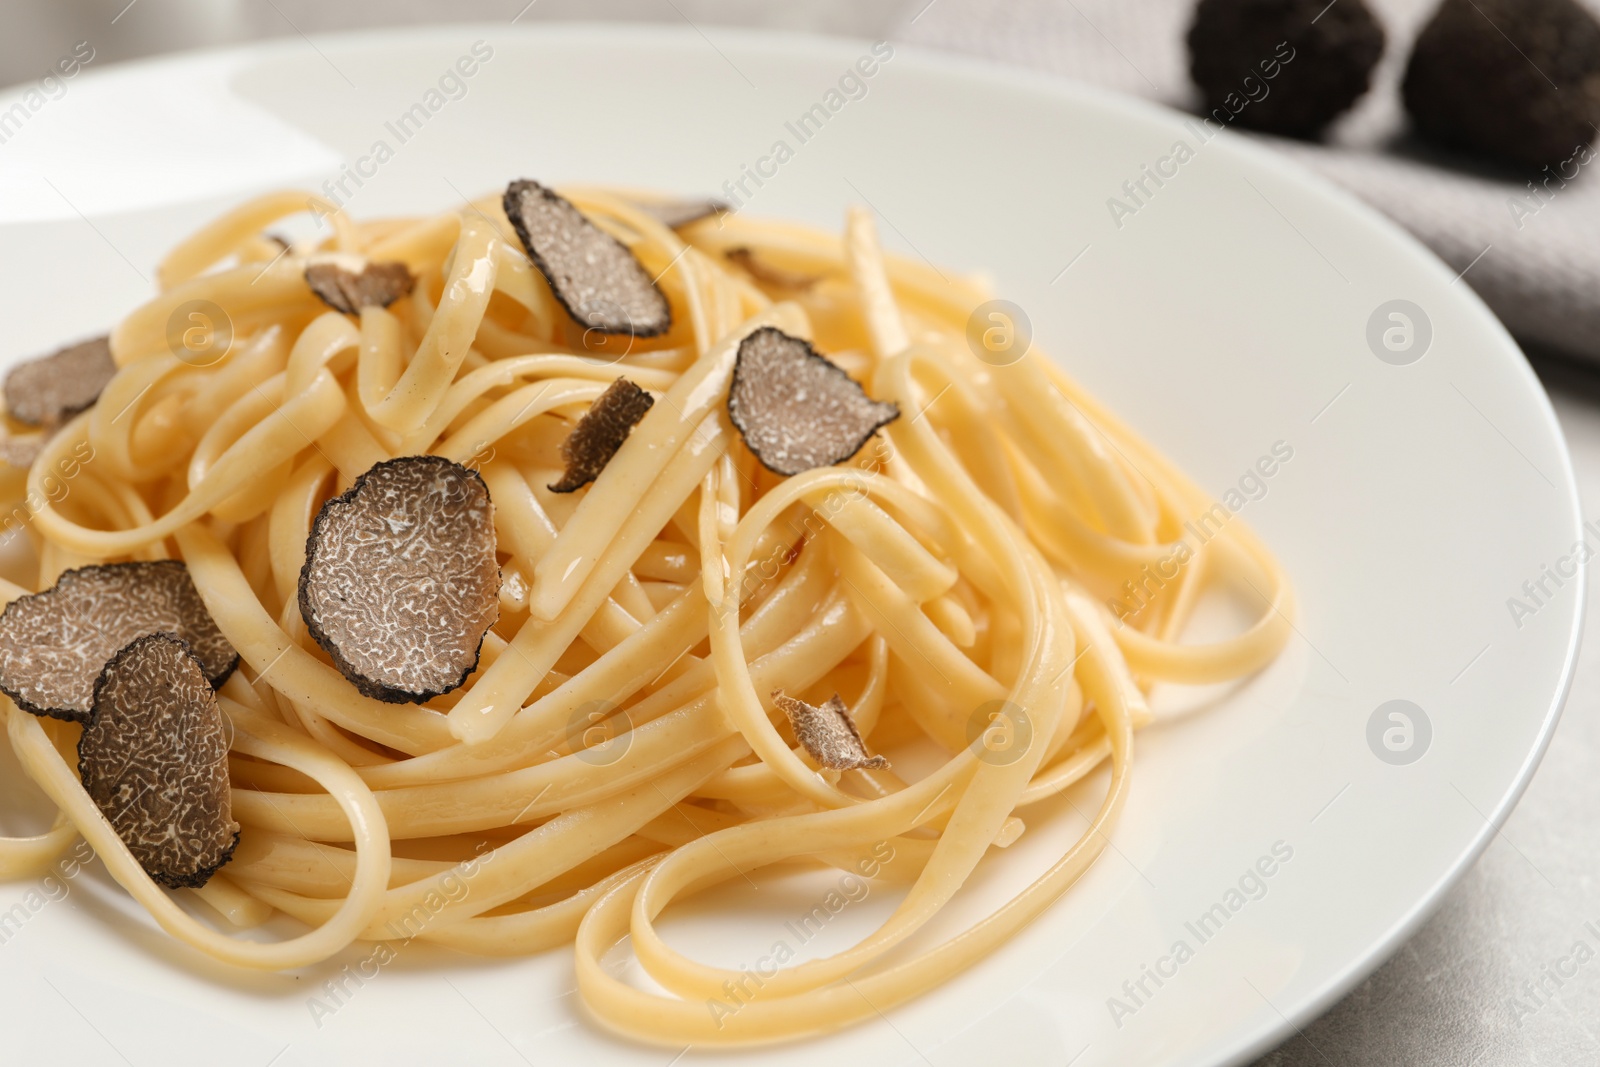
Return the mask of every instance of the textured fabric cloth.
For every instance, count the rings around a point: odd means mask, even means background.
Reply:
[[[1463,276],[1515,334],[1523,340],[1600,362],[1600,180],[1582,171],[1570,181],[1500,169],[1424,146],[1410,137],[1398,90],[1413,39],[1434,9],[1437,0],[1368,0],[1389,38],[1371,90],[1315,144],[1278,138],[1263,138],[1317,172],[1356,193],[1411,232]],[[1195,0],[936,0],[911,13],[895,38],[1038,68],[1190,110],[1198,108],[1199,97],[1189,80],[1185,37]],[[1528,180],[1550,178],[1535,193]]]

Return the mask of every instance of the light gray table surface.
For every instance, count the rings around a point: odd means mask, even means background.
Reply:
[[[1254,1067],[1309,1067],[1328,1064],[1409,1067],[1491,1067],[1531,1065],[1570,1067],[1600,1063],[1600,956],[1583,964],[1559,962],[1573,956],[1577,941],[1600,953],[1600,939],[1585,929],[1585,922],[1600,922],[1600,721],[1600,613],[1591,572],[1584,643],[1570,694],[1550,747],[1519,805],[1485,852],[1415,936],[1350,995]],[[1552,399],[1571,452],[1584,514],[1600,514],[1600,370],[1534,353],[1533,362]]]
[[[1572,1065],[1600,1063],[1600,955],[1565,978],[1558,974],[1579,940],[1600,951],[1600,940],[1583,927],[1588,920],[1600,927],[1600,672],[1600,637],[1592,637],[1582,652],[1575,681],[1556,735],[1526,794],[1500,834],[1417,934],[1345,999],[1255,1066],[1368,1065],[1418,1067],[1496,1067],[1500,1065]],[[928,0],[823,0],[780,4],[755,0],[344,0],[6,0],[0,46],[0,85],[31,80],[68,44],[92,39],[100,63],[211,44],[354,28],[451,20],[518,21],[583,18],[785,28],[863,37],[883,37],[925,8]],[[1550,392],[1571,449],[1585,514],[1600,514],[1600,370],[1536,355],[1534,364]],[[1593,593],[1585,611],[1591,636],[1600,632]]]

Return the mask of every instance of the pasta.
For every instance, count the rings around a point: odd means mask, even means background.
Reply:
[[[0,700],[11,746],[61,815],[46,835],[0,842],[0,874],[40,871],[82,836],[163,930],[209,956],[246,968],[303,968],[361,941],[416,937],[471,953],[518,956],[573,945],[581,997],[600,1024],[646,1041],[721,1045],[779,1041],[838,1029],[907,1001],[982,958],[1064,893],[1101,852],[1130,788],[1134,732],[1150,721],[1150,687],[1237,679],[1268,664],[1286,641],[1294,606],[1286,575],[1241,520],[1192,545],[1184,528],[1214,506],[1203,493],[1040,354],[985,362],[966,337],[981,285],[881,251],[870,214],[852,209],[843,236],[726,213],[669,229],[629,191],[573,187],[562,194],[637,258],[671,305],[671,328],[648,338],[587,328],[572,318],[520,244],[497,196],[439,216],[358,222],[301,193],[275,193],[239,207],[182,242],[159,268],[160,293],[112,331],[116,373],[97,401],[45,441],[25,478],[0,483],[29,520],[40,591],[69,569],[100,561],[179,558],[242,665],[217,693],[231,730],[232,814],[243,828],[233,859],[197,893],[236,926],[283,913],[307,928],[284,941],[243,940],[195,917],[147,876],[78,782],[75,724],[38,718]],[[420,705],[363,697],[308,634],[296,592],[314,516],[376,463],[417,453],[438,455],[477,470],[492,499],[502,578],[499,615],[464,686]],[[851,949],[760,973],[714,968],[669,948],[656,925],[677,900],[762,867],[858,870],[904,894],[886,923]],[[848,460],[783,477],[746,449],[725,402],[741,341],[764,326],[805,340],[900,414]],[[1090,828],[1024,891],[955,938],[930,944],[918,934],[980,864],[1024,832],[1029,808],[1089,779],[1104,786]],[[585,490],[551,493],[574,422],[621,377],[656,400]],[[323,254],[408,267],[416,287],[393,303],[342,315],[307,288],[306,263]],[[836,771],[798,741],[775,692],[820,706],[837,693],[874,760]],[[1253,591],[1258,621],[1222,642],[1186,645],[1180,637],[1201,596],[1231,586]],[[280,248],[262,231],[310,205],[332,221],[332,235]],[[623,937],[662,992],[645,991],[601,964]],[[227,343],[172,344],[193,307],[226,324]],[[1156,565],[1166,569],[1137,612],[1109,607]],[[895,754],[918,747],[940,754],[931,774],[900,777]],[[34,590],[5,581],[6,602]]]

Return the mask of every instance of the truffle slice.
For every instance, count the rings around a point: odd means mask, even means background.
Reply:
[[[164,560],[95,565],[66,571],[52,589],[13,600],[0,615],[0,689],[24,710],[69,721],[88,722],[92,709],[96,679],[116,652],[138,638],[158,632],[174,633],[189,645],[213,687],[221,685],[236,667],[239,657],[210,616],[182,560]]]
[[[759,260],[749,248],[740,246],[727,250],[724,257],[738,267],[758,283],[770,289],[792,293],[804,292],[811,288],[820,280],[820,276],[797,273],[772,266]]]
[[[699,220],[721,214],[729,210],[729,206],[724,202],[708,198],[704,199],[689,199],[637,200],[632,202],[638,209],[654,218],[670,229],[677,229]]]
[[[357,272],[334,261],[312,263],[304,271],[305,279],[312,292],[332,308],[345,314],[359,314],[363,307],[387,307],[413,290],[415,279],[405,264],[399,262],[367,263]]]
[[[853,457],[876,431],[899,416],[897,404],[871,400],[857,382],[805,342],[770,326],[752,332],[739,345],[727,404],[730,417],[753,454],[767,468],[786,477]]]
[[[79,773],[85,789],[151,879],[171,888],[199,888],[233,856],[240,829],[232,817],[228,763],[229,739],[218,701],[200,660],[173,634],[159,633],[141,637],[120,650],[101,671],[94,691],[93,714],[78,743]]]
[[[30,468],[42,450],[47,440],[47,435],[43,434],[12,435],[0,440],[0,460],[11,467],[25,470]]]
[[[500,581],[492,505],[485,483],[476,472],[437,455],[407,456],[379,463],[360,476],[348,492],[327,502],[317,515],[307,541],[307,557],[299,578],[298,603],[309,632],[356,688],[366,696],[391,703],[419,703],[459,687],[477,666],[483,637],[498,618]]]
[[[670,307],[665,297],[630,250],[596,226],[568,201],[534,180],[511,181],[503,197],[503,207],[532,262],[548,282],[554,295],[575,321],[603,333],[648,337],[665,333],[671,325]]]
[[[26,361],[15,366],[5,376],[3,390],[8,413],[17,421],[36,426],[53,427],[94,404],[105,386],[116,373],[117,368],[110,354],[108,337],[99,337],[61,349],[50,355]]]
[[[1384,31],[1363,0],[1343,0],[1331,4],[1324,0],[1200,0],[1188,36],[1191,76],[1205,98],[1207,110],[1220,110],[1242,126],[1298,137],[1313,137],[1365,93],[1386,41]]]
[[[553,492],[570,493],[595,480],[654,402],[650,394],[626,378],[618,378],[597,398],[559,448],[566,467],[563,478],[547,487]]]
[[[774,704],[786,714],[797,739],[802,746],[821,766],[835,770],[886,769],[891,765],[883,755],[868,756],[862,738],[839,695],[835,694],[819,708],[777,691],[772,694]]]
[[[1593,140],[1600,117],[1600,22],[1575,0],[1444,0],[1416,40],[1401,91],[1417,131],[1439,142],[1517,164],[1539,167],[1564,162]]]

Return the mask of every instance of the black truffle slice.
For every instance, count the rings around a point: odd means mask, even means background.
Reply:
[[[567,200],[534,180],[511,181],[503,197],[504,209],[532,262],[548,282],[554,295],[575,321],[603,333],[648,337],[665,333],[671,325],[670,306],[645,269],[625,246],[593,224]]]
[[[0,689],[26,711],[70,721],[87,722],[92,710],[96,678],[116,652],[138,638],[157,632],[174,633],[189,645],[213,686],[220,686],[238,665],[238,655],[211,618],[182,560],[161,560],[95,565],[66,571],[52,589],[13,600],[0,615]]]
[[[708,199],[672,199],[641,201],[633,201],[635,206],[670,229],[677,229],[699,220],[721,214],[729,210],[728,205],[720,200]]]
[[[739,345],[727,404],[730,417],[753,454],[767,468],[786,477],[853,457],[877,430],[900,416],[895,403],[873,401],[843,370],[816,352],[810,344],[770,326],[753,331]]]
[[[12,418],[30,425],[51,427],[90,407],[118,369],[111,356],[108,337],[98,337],[62,349],[50,355],[26,361],[15,366],[5,376],[3,388],[7,408]]]
[[[0,460],[12,467],[20,469],[29,469],[38,456],[47,440],[46,434],[27,434],[7,437],[0,441]]]
[[[835,694],[819,708],[778,691],[772,694],[775,706],[785,713],[801,746],[823,767],[838,770],[869,769],[886,769],[891,765],[883,755],[868,756],[861,736],[839,695]]]
[[[392,703],[421,702],[459,687],[477,666],[483,636],[498,618],[500,581],[492,505],[486,485],[476,472],[439,456],[407,456],[379,463],[359,477],[348,492],[327,502],[316,517],[307,542],[307,557],[299,579],[298,603],[309,632],[356,688],[369,697]]]
[[[304,273],[305,279],[312,292],[334,309],[345,314],[358,314],[363,307],[386,307],[411,292],[416,280],[404,263],[396,262],[368,263],[358,273],[331,262],[309,264]]]
[[[804,292],[813,287],[821,278],[816,275],[802,274],[775,267],[758,259],[750,249],[741,246],[729,249],[723,255],[731,262],[759,284],[771,290],[792,293]]]
[[[1418,132],[1439,142],[1516,164],[1538,167],[1564,162],[1592,141],[1600,115],[1600,22],[1575,0],[1444,0],[1416,40],[1402,86],[1403,99]]]
[[[151,879],[171,888],[200,887],[231,858],[239,837],[239,826],[232,818],[228,763],[229,739],[218,701],[200,660],[174,635],[162,633],[143,636],[123,648],[103,668],[95,685],[92,716],[78,741],[79,773],[85,789]]]
[[[1385,31],[1362,0],[1215,0],[1200,0],[1188,36],[1191,76],[1204,95],[1207,111],[1221,110],[1243,126],[1297,137],[1313,137],[1365,92],[1385,44]]]
[[[595,480],[654,402],[650,394],[626,378],[618,378],[597,398],[559,448],[566,467],[563,478],[547,487],[553,492],[570,493]]]

